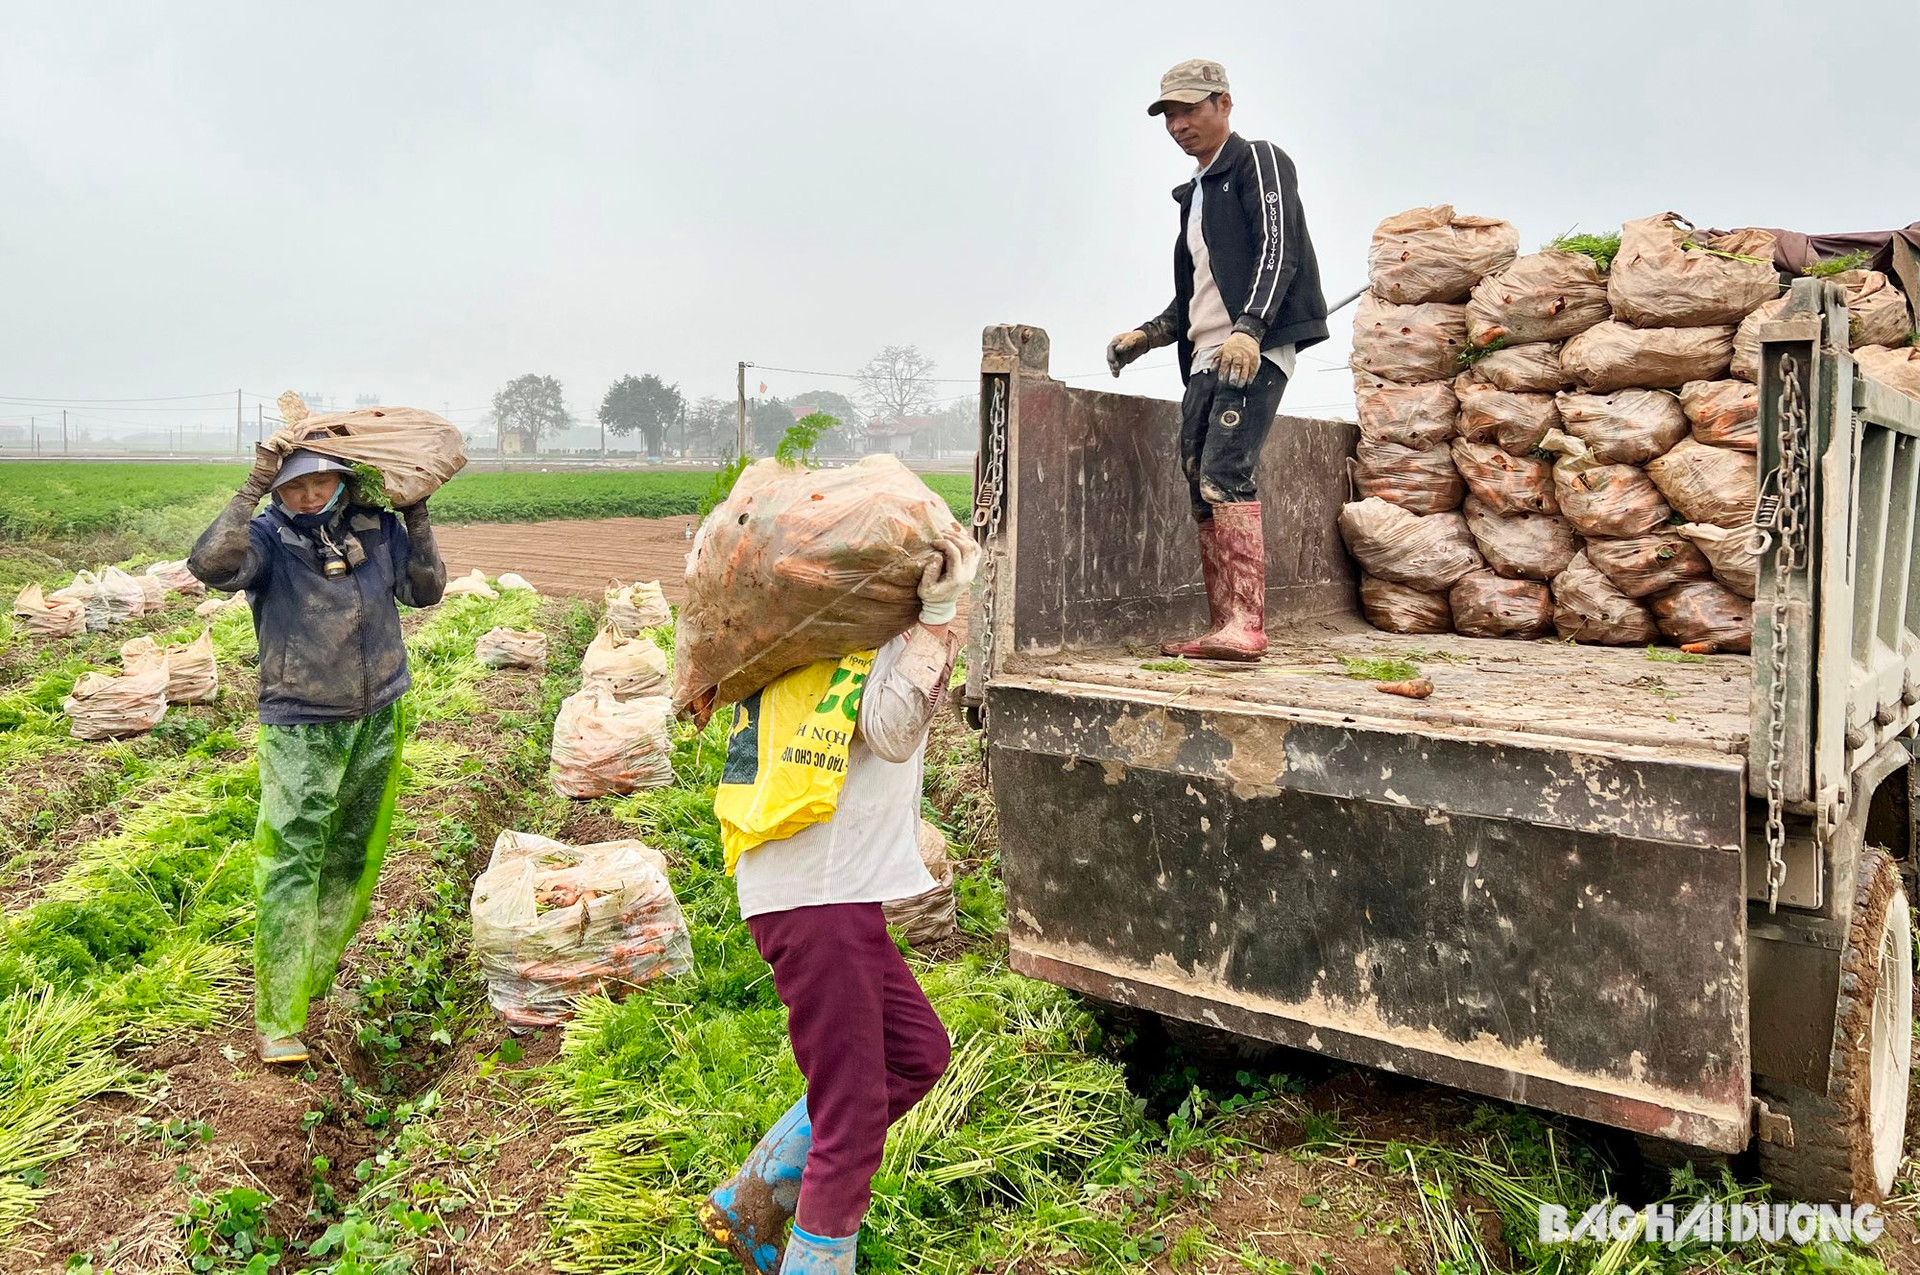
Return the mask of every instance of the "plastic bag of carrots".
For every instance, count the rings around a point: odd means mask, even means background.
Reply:
[[[848,468],[818,471],[765,459],[745,469],[728,498],[707,516],[695,537],[686,572],[688,595],[679,615],[674,663],[673,708],[703,724],[716,707],[737,702],[796,667],[881,646],[910,627],[919,613],[918,584],[942,534],[960,526],[947,504],[893,456],[871,456]]]

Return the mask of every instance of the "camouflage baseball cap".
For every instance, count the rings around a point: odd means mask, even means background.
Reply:
[[[1214,94],[1230,91],[1224,67],[1217,62],[1201,59],[1191,59],[1179,63],[1163,75],[1158,96],[1148,109],[1149,116],[1161,114],[1169,103],[1193,104],[1203,101]]]

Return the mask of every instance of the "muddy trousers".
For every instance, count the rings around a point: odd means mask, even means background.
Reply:
[[[1254,472],[1288,380],[1279,367],[1263,357],[1254,380],[1241,390],[1226,385],[1214,370],[1195,373],[1188,381],[1182,403],[1181,459],[1196,520],[1211,521],[1214,505],[1258,501]]]
[[[343,951],[365,917],[389,837],[400,775],[402,708],[396,703],[357,721],[259,728],[258,751],[261,797],[255,845],[256,928],[254,937],[257,1029],[270,1040],[296,1035],[305,1027],[310,1000],[327,994]]]
[[[803,1172],[795,1226],[817,1237],[845,1237],[858,1231],[871,1199],[871,1180],[881,1163],[888,1128],[930,1091],[949,1065],[951,1044],[944,1027],[888,934],[879,903],[811,906],[750,917],[747,923],[758,950],[772,967],[776,991],[789,1013],[789,1032],[798,1066],[807,1082],[806,1101],[813,1139]]]

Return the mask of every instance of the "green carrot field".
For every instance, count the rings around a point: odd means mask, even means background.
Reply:
[[[406,617],[414,679],[400,813],[372,913],[308,1035],[315,1059],[295,1074],[267,1074],[252,1060],[250,987],[255,645],[244,607],[196,621],[189,598],[100,634],[42,640],[0,617],[0,1271],[396,1274],[403,1272],[727,1273],[727,1258],[696,1227],[692,1209],[801,1090],[770,979],[738,915],[711,808],[729,717],[676,734],[673,786],[585,803],[557,796],[547,777],[553,719],[601,618],[586,604],[508,592],[499,599],[457,598]],[[946,832],[956,866],[959,933],[911,960],[955,1040],[953,1071],[893,1132],[862,1245],[862,1269],[879,1272],[1133,1272],[1276,1275],[1494,1272],[1797,1275],[1913,1270],[1920,1176],[1910,1165],[1878,1246],[1542,1244],[1538,1206],[1763,1196],[1738,1165],[1652,1170],[1620,1139],[1527,1109],[1217,1037],[1089,1003],[1008,970],[997,832],[980,736],[943,714],[929,746],[924,814]],[[582,1003],[572,1022],[517,1037],[492,1012],[472,953],[468,898],[497,833],[510,827],[580,843],[635,836],[663,853],[692,934],[695,970],[681,979]],[[76,567],[177,556],[239,475],[231,466],[8,467],[0,580],[63,585]],[[116,668],[120,643],[139,633],[184,640],[210,622],[222,684],[216,703],[173,707],[152,734],[107,744],[73,740],[60,702],[84,670]],[[684,499],[678,475],[464,476],[435,498],[436,511],[517,509],[542,518],[586,491],[596,517]],[[544,671],[488,671],[473,658],[475,638],[497,625],[538,627],[550,640]]]
[[[37,537],[108,532],[160,518],[169,523],[189,510],[204,524],[247,475],[246,466],[190,463],[35,462],[0,466],[0,537]],[[435,519],[441,523],[511,522],[612,517],[664,517],[696,513],[713,480],[712,472],[614,472],[471,472],[458,476],[431,499]],[[967,475],[931,474],[923,478],[965,520],[970,516],[971,480]]]

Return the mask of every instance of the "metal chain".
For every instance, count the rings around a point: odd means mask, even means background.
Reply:
[[[1768,476],[1767,491],[1756,504],[1750,546],[1757,555],[1774,550],[1774,578],[1770,605],[1772,626],[1770,658],[1768,757],[1766,761],[1768,877],[1768,912],[1774,914],[1786,876],[1784,806],[1784,756],[1786,744],[1790,577],[1804,566],[1806,525],[1806,457],[1809,428],[1806,404],[1801,392],[1799,362],[1792,353],[1782,353],[1779,370],[1782,383],[1777,402],[1779,423],[1779,467]]]
[[[988,421],[987,458],[981,491],[977,493],[973,518],[974,526],[980,531],[983,554],[977,597],[982,601],[978,622],[983,626],[980,647],[982,658],[982,686],[994,671],[998,637],[996,617],[999,538],[1005,509],[1005,454],[1007,438],[1007,377],[995,376],[992,381]]]

